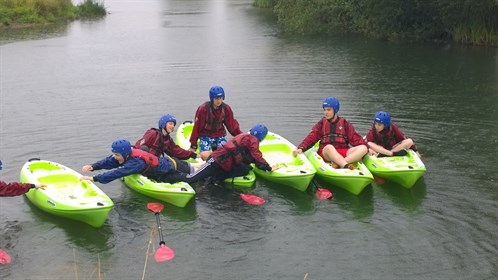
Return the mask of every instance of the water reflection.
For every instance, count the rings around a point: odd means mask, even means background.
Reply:
[[[426,185],[423,177],[417,181],[411,189],[407,189],[395,183],[387,181],[385,184],[379,185],[374,182],[373,181],[372,185],[376,192],[382,192],[386,193],[389,198],[399,207],[406,210],[410,211],[414,211],[418,209],[425,199],[426,195]]]
[[[304,215],[304,216],[313,214],[315,211],[315,200],[313,195],[309,192],[302,192],[288,186],[282,185],[260,178],[258,178],[257,182],[257,186],[266,190],[268,197],[272,204],[272,207],[276,207],[278,211],[294,215]],[[288,206],[291,209],[287,209]]]
[[[62,229],[66,235],[65,241],[61,242],[70,248],[74,245],[88,253],[98,253],[105,252],[114,247],[115,240],[116,236],[109,222],[113,218],[111,214],[104,226],[98,229],[92,227],[84,223],[49,214],[41,210],[35,206],[26,198],[24,199],[28,205],[34,217],[35,215],[36,226],[42,226],[45,224],[51,224],[50,228]]]
[[[12,28],[0,29],[0,45],[2,45],[14,42],[28,40],[33,40],[46,39],[50,38],[63,36],[67,35],[68,30],[69,26],[67,23],[62,23],[60,24],[51,24],[40,26],[36,26],[28,28]]]
[[[339,206],[342,210],[348,213],[351,213],[353,218],[360,220],[366,218],[371,217],[374,211],[373,196],[373,192],[372,185],[367,185],[359,195],[354,195],[347,191],[341,188],[332,186],[324,182],[317,178],[317,182],[323,187],[324,186],[332,192],[333,196],[332,200],[334,204]]]

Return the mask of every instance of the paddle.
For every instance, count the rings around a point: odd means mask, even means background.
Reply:
[[[253,195],[241,193],[240,196],[243,200],[250,204],[255,205],[259,205],[264,203],[265,201],[263,198]]]
[[[313,177],[312,182],[316,189],[315,195],[317,199],[322,200],[331,199],[333,195],[328,189],[322,188],[319,185]]]
[[[332,198],[333,194],[327,189],[323,188],[322,189],[313,177],[312,182],[316,189],[315,194],[316,198],[320,200],[324,200]],[[281,163],[277,163],[277,166],[284,167],[288,167],[288,165],[286,163],[282,162]],[[301,170],[300,172],[302,173],[306,173],[306,171]]]
[[[0,264],[7,264],[11,262],[11,258],[10,257],[6,252],[1,249],[0,250]]]
[[[163,237],[162,230],[159,217],[159,213],[164,209],[164,205],[160,203],[156,202],[151,202],[147,204],[147,208],[151,211],[155,213],[155,215],[159,231],[160,238],[160,242],[159,243],[160,247],[156,250],[155,257],[156,262],[161,262],[170,260],[174,258],[175,254],[173,250],[166,246],[164,240],[163,242]]]
[[[374,180],[376,184],[380,186],[380,185],[384,185],[386,182],[386,180],[384,178],[380,177],[374,175]]]

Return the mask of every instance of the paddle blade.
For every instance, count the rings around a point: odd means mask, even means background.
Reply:
[[[4,251],[0,249],[0,264],[7,264],[11,262],[11,259],[9,255]]]
[[[163,244],[161,244],[159,248],[156,250],[155,257],[156,262],[161,262],[170,260],[174,258],[175,254],[173,250]]]
[[[155,213],[159,213],[160,212],[164,209],[164,205],[160,203],[156,202],[151,202],[147,204],[147,208],[151,211]]]
[[[328,190],[323,188],[318,188],[315,194],[316,198],[320,200],[324,200],[332,198],[333,194]]]
[[[266,201],[262,198],[254,195],[244,194],[240,194],[240,197],[245,201],[250,204],[255,205],[259,205],[264,203]]]
[[[378,185],[383,185],[387,182],[386,181],[384,178],[376,176],[374,176],[374,182]]]

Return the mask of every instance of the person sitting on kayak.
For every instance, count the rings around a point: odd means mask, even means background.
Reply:
[[[368,132],[366,136],[366,140],[369,147],[369,154],[373,155],[392,156],[403,156],[407,154],[406,149],[411,149],[416,152],[419,157],[420,156],[412,139],[406,137],[396,124],[392,122],[389,113],[384,111],[380,111],[375,114],[372,127]]]
[[[224,89],[220,86],[212,86],[209,92],[210,101],[206,102],[199,106],[195,114],[194,126],[190,138],[190,151],[195,152],[198,146],[198,139],[200,143],[200,153],[203,160],[206,160],[210,153],[226,143],[226,128],[232,136],[236,136],[242,133],[240,129],[238,121],[234,117],[233,111],[229,105],[224,102],[225,96]]]
[[[319,145],[318,154],[327,162],[332,162],[333,168],[348,168],[352,170],[357,168],[350,163],[360,161],[368,151],[366,143],[360,135],[355,130],[352,124],[344,118],[338,116],[340,104],[336,98],[330,97],[324,100],[322,105],[324,112],[324,117],[313,126],[311,131],[299,145],[294,152],[294,155],[300,154],[305,151],[311,148],[316,142],[320,141]]]
[[[232,138],[224,145],[212,152],[205,164],[200,167],[195,173],[188,175],[182,175],[181,180],[190,183],[209,177],[215,182],[222,181],[228,178],[243,176],[247,175],[252,168],[250,164],[254,163],[257,168],[267,171],[272,171],[279,168],[276,166],[270,166],[264,158],[259,148],[259,143],[266,137],[268,130],[266,126],[262,124],[256,124],[251,128],[249,133],[242,133]]]
[[[143,150],[155,155],[155,156],[160,157],[164,155],[169,156],[175,160],[177,164],[177,170],[188,174],[194,172],[195,166],[187,162],[183,161],[190,158],[194,159],[201,156],[193,152],[182,148],[176,144],[170,135],[174,130],[176,123],[176,119],[173,115],[165,114],[159,120],[158,125],[159,129],[151,128],[146,131],[142,138],[138,140],[134,146],[134,148]]]
[[[39,183],[33,184],[15,182],[7,183],[1,180],[0,181],[0,197],[7,197],[18,196],[27,193],[30,189],[37,188],[44,188],[47,186]],[[0,159],[0,170],[2,170],[2,162]]]
[[[178,181],[173,181],[171,175],[177,172],[177,164],[175,160],[167,156],[159,158],[152,154],[142,150],[132,148],[128,140],[119,138],[112,143],[112,152],[113,154],[97,162],[90,165],[86,165],[82,167],[82,172],[94,171],[103,169],[110,170],[104,173],[93,176],[82,176],[79,180],[89,180],[105,184],[122,177],[133,174],[141,174],[159,182],[173,183]]]

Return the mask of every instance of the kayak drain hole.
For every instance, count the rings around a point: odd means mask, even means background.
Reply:
[[[104,204],[100,202],[97,202],[97,205],[100,206],[104,206]]]
[[[414,167],[410,166],[407,167],[410,169],[414,169]]]
[[[300,172],[301,174],[305,174],[307,172],[302,170]]]
[[[182,191],[186,192],[187,190],[187,189],[182,187],[181,190]]]
[[[364,175],[364,173],[360,172],[359,171],[359,175]]]

